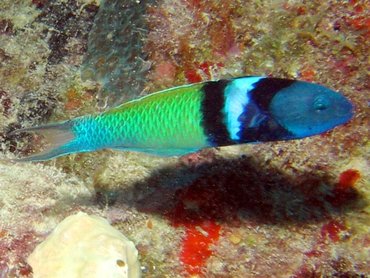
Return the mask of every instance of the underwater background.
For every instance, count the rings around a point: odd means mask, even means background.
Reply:
[[[116,1],[60,0],[0,0],[0,277],[34,277],[28,257],[64,218],[81,212],[102,217],[134,243],[138,251],[142,277],[366,277],[370,275],[369,103],[370,99],[370,4],[367,0],[331,1],[268,0],[263,1],[175,0]],[[356,106],[355,116],[349,123],[324,134],[301,140],[236,146],[205,150],[182,157],[162,158],[135,153],[106,150],[92,153],[72,155],[41,163],[13,163],[12,158],[30,154],[42,145],[39,138],[11,134],[12,130],[99,112],[123,102],[159,90],[184,84],[243,75],[262,75],[303,80],[319,83],[343,93]],[[40,260],[45,267],[52,261],[45,257]]]

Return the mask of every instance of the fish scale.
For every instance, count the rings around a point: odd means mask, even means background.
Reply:
[[[172,146],[176,148],[187,148],[195,145],[201,147],[207,144],[205,135],[200,125],[202,117],[200,109],[200,100],[203,94],[192,87],[187,88],[183,87],[163,93],[167,96],[159,98],[155,95],[151,95],[139,101],[135,101],[98,116],[100,123],[105,128],[99,128],[105,132],[98,136],[104,136],[104,142],[97,142],[97,144],[116,146],[121,148],[125,147],[160,148],[171,148]],[[114,131],[115,135],[113,137],[110,131]],[[108,128],[113,125],[115,128]],[[96,118],[93,121],[99,120]]]

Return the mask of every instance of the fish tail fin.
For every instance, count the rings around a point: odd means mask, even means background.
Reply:
[[[35,154],[20,158],[14,159],[13,162],[24,162],[39,161],[43,161],[66,154],[71,153],[76,151],[73,148],[73,144],[71,144],[76,137],[72,129],[73,125],[72,121],[67,121],[62,123],[50,124],[27,128],[19,129],[11,132],[11,135],[15,135],[20,133],[29,132],[36,133],[43,136],[48,143],[45,147],[44,150]]]

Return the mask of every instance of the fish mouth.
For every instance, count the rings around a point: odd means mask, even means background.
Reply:
[[[341,118],[346,122],[350,120],[354,115],[354,105],[349,101],[345,98],[343,98],[343,100],[339,103],[337,104],[337,108],[335,112],[335,114],[336,116]]]

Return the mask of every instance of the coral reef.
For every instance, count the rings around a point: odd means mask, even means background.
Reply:
[[[0,2],[0,199],[0,277],[32,277],[32,270],[25,260],[38,243],[42,242],[63,218],[80,211],[101,216],[135,243],[145,277],[367,277],[370,273],[369,248],[370,215],[369,88],[368,56],[369,42],[369,2],[364,0],[334,1],[251,1],[187,0],[129,1],[137,10],[118,9],[118,14],[139,14],[136,26],[145,26],[145,30],[126,27],[125,39],[138,33],[144,37],[132,37],[128,46],[118,39],[111,49],[105,44],[94,44],[110,34],[116,39],[126,21],[116,23],[117,17],[108,13],[117,5],[118,1],[101,1],[83,0],[79,1],[5,0]],[[73,155],[38,164],[19,164],[8,161],[16,154],[32,152],[43,141],[26,135],[11,135],[13,129],[100,111],[95,97],[103,87],[102,96],[110,90],[120,99],[119,92],[128,90],[124,98],[181,84],[244,74],[297,78],[320,83],[342,92],[354,103],[356,110],[354,120],[325,134],[297,141],[238,146],[208,150],[180,158],[156,158],[139,154],[110,151]],[[101,84],[81,80],[81,72],[84,79],[91,78]],[[127,86],[133,82],[132,92]]]
[[[75,211],[83,210],[93,212],[90,208],[92,203],[91,198],[91,193],[80,179],[66,175],[54,167],[38,165],[17,165],[4,161],[2,156],[0,164],[0,241],[0,277],[20,277],[30,275],[31,270],[27,264],[26,259],[38,242],[42,240],[51,229],[60,221],[69,214]]]
[[[87,42],[87,35],[91,28],[91,24],[97,10],[97,6],[91,3],[87,3],[83,6],[80,6],[77,1],[70,0],[68,1],[59,2],[49,1],[38,1],[34,4],[41,12],[38,16],[36,21],[44,24],[49,27],[48,31],[43,34],[47,37],[48,47],[51,52],[48,56],[48,64],[58,64],[64,59],[68,59],[74,52],[79,53],[84,53],[86,49],[81,42]]]
[[[29,257],[28,262],[32,268],[34,277],[115,277],[136,278],[141,277],[138,259],[138,253],[133,243],[117,230],[110,226],[106,220],[100,217],[92,216],[80,212],[68,217],[58,224],[51,234],[47,237],[45,241],[38,245]]]

